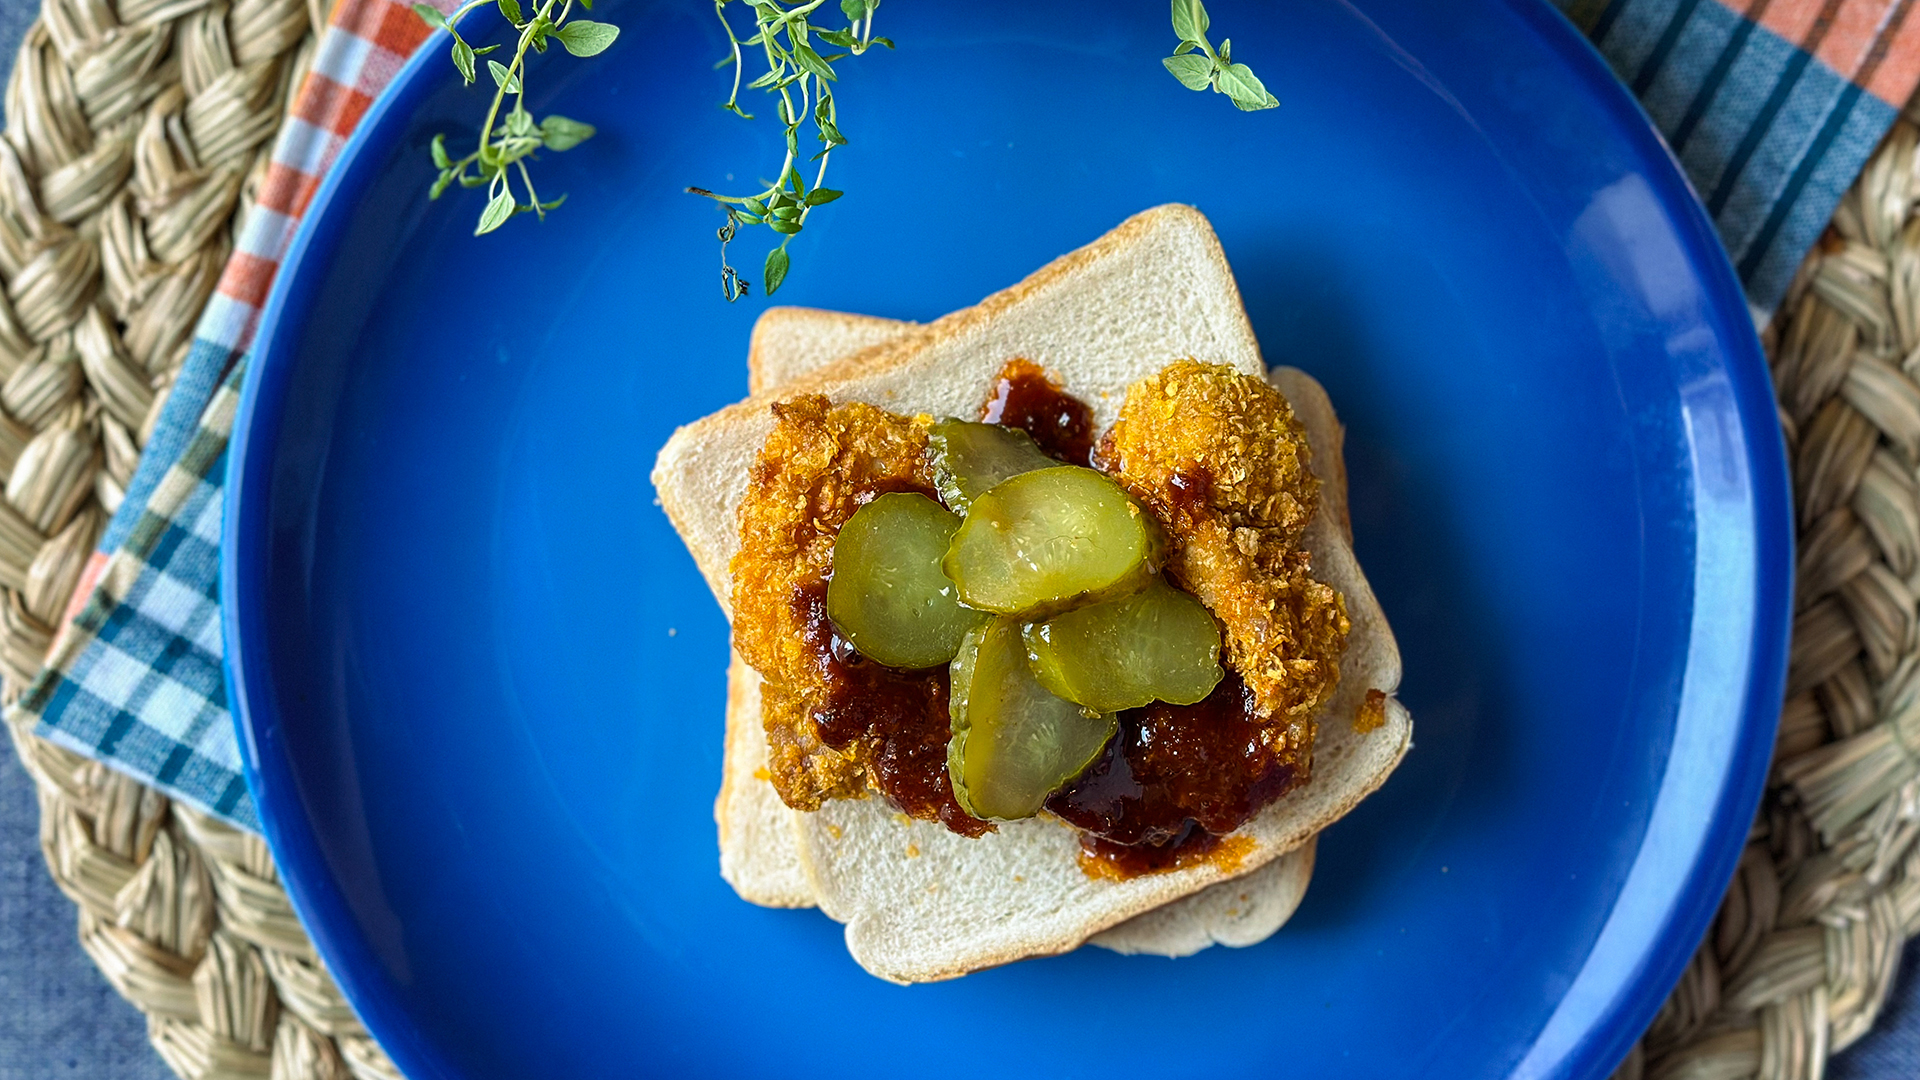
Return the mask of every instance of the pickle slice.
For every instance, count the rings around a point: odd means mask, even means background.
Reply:
[[[970,814],[985,819],[1009,820],[1033,816],[1051,793],[1082,773],[1112,737],[1118,720],[1111,714],[1095,713],[1053,695],[1037,682],[1028,663],[1017,620],[1001,617],[969,631],[952,666],[950,708],[952,734],[948,748],[948,767],[957,801]]]
[[[959,588],[961,601],[971,607],[1003,614],[1033,613],[1132,591],[1147,583],[1160,550],[1158,526],[1112,479],[1088,467],[1058,466],[1013,476],[976,498],[944,557],[943,570]]]
[[[959,605],[957,587],[944,575],[940,563],[961,520],[928,497],[913,493],[888,493],[859,508],[843,526],[833,548],[833,572],[827,586],[827,614],[841,635],[865,656],[887,666],[910,670],[937,666],[953,659],[966,632],[986,616]]]
[[[1005,479],[1027,472],[1060,466],[1060,462],[1046,455],[1027,432],[1001,425],[946,419],[933,425],[929,434],[929,450],[939,494],[948,507],[964,516],[973,500]]]
[[[1158,579],[1148,587],[1128,596],[1075,609],[1023,627],[1023,639],[1037,681],[1055,695],[1097,711],[1108,712],[1140,707],[1157,700],[1186,706],[1204,700],[1225,674],[1219,662],[1221,639],[1218,624],[1200,601]]]

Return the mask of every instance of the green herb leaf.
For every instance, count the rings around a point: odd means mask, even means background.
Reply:
[[[797,221],[784,220],[776,216],[768,219],[766,225],[775,231],[787,235],[794,235],[799,233],[802,228],[801,224]]]
[[[451,160],[445,149],[445,134],[436,134],[430,145],[430,151],[432,159],[436,167],[445,170],[451,166]]]
[[[1247,65],[1235,63],[1221,70],[1217,76],[1217,83],[1221,90],[1226,93],[1237,107],[1244,111],[1256,111],[1276,107],[1280,103],[1264,86]]]
[[[437,200],[455,179],[455,174],[450,168],[442,171],[430,189],[429,196],[430,200]]]
[[[584,20],[576,20],[567,23],[554,32],[568,52],[576,56],[585,57],[596,55],[610,46],[618,36],[619,28],[610,24]]]
[[[473,50],[476,57],[483,56],[498,50],[502,46],[498,43]]]
[[[463,77],[464,83],[470,85],[475,81],[475,56],[473,50],[465,41],[456,39],[452,49],[452,59],[457,69]]]
[[[1183,86],[1196,91],[1206,89],[1211,80],[1213,72],[1213,63],[1204,57],[1192,54],[1170,56],[1162,60],[1163,65]]]
[[[793,49],[795,60],[801,68],[818,77],[831,81],[836,79],[833,69],[809,46],[803,43],[798,45]]]
[[[435,29],[447,28],[448,24],[443,14],[429,4],[423,3],[413,3],[411,8],[426,24]]]
[[[516,0],[497,0],[497,4],[502,14],[507,18],[509,22],[517,26],[521,25],[522,19],[521,10]]]
[[[514,213],[515,201],[510,191],[502,190],[490,200],[480,217],[474,236],[480,236],[499,228]]]
[[[517,76],[513,75],[505,65],[493,60],[488,60],[487,64],[490,73],[497,86],[501,88],[505,93],[516,94],[521,92],[520,82]]]
[[[823,187],[817,187],[807,194],[806,202],[809,207],[817,206],[832,202],[842,197],[845,192]]]
[[[1231,58],[1231,39],[1224,39],[1216,53],[1204,37],[1210,23],[1202,0],[1171,0],[1172,25],[1180,40],[1172,56],[1163,59],[1163,65],[1183,86],[1196,91],[1210,87],[1217,93],[1225,93],[1241,111],[1254,111],[1277,107],[1279,103],[1247,65],[1233,62]]]
[[[769,251],[763,271],[764,283],[764,290],[769,296],[777,290],[786,277],[790,264],[789,257],[783,245]]]
[[[1198,42],[1202,40],[1210,24],[1207,13],[1201,0],[1171,0],[1171,15],[1173,28],[1182,40]]]
[[[858,43],[858,39],[849,31],[838,31],[826,29],[815,29],[814,34],[823,40],[843,48],[854,48]]]
[[[540,122],[544,145],[549,150],[564,151],[572,148],[596,134],[596,127],[559,115],[549,115]]]

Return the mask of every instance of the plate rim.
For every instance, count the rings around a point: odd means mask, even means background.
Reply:
[[[1735,745],[1699,858],[1682,877],[1687,880],[1627,985],[1551,1071],[1562,1075],[1604,1077],[1628,1054],[1690,962],[1733,877],[1764,788],[1786,682],[1791,622],[1794,539],[1791,484],[1770,374],[1732,263],[1672,152],[1591,42],[1547,0],[1488,0],[1513,14],[1582,87],[1636,155],[1703,289],[1703,309],[1719,328],[1749,475],[1747,508],[1755,525],[1754,622],[1743,701],[1733,710]],[[368,185],[354,182],[363,153],[381,131],[437,87],[422,71],[441,64],[445,31],[434,30],[407,60],[340,147],[294,232],[257,322],[227,453],[219,585],[228,700],[242,753],[242,771],[291,905],[350,1007],[396,1065],[413,1078],[459,1076],[395,1001],[384,996],[358,968],[373,957],[337,890],[298,797],[270,697],[255,698],[247,656],[258,655],[261,670],[269,667],[260,612],[249,612],[240,582],[263,577],[253,569],[264,535],[271,461],[296,348],[274,346],[293,331],[285,319],[307,305],[293,287],[312,271],[306,254],[344,230],[328,216]],[[505,20],[485,7],[473,16],[489,31]],[[1332,0],[1372,24],[1352,0]]]

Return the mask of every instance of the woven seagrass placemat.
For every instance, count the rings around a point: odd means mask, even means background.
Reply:
[[[119,501],[260,181],[291,90],[299,85],[326,14],[317,0],[46,0],[17,57],[7,89],[0,169],[0,497],[0,672],[9,701],[33,679],[102,524]],[[15,748],[38,790],[41,845],[55,883],[76,903],[79,941],[114,987],[143,1011],[157,1053],[183,1078],[250,1077],[391,1080],[399,1075],[360,1026],[323,970],[278,883],[265,843],[163,797],[135,781],[12,727]]]
[[[1771,788],[1716,924],[1620,1077],[1802,1080],[1873,1025],[1907,938],[1920,931],[1920,553],[1920,155],[1920,128],[1902,120],[1843,203],[1766,337],[1795,475],[1801,554],[1792,666]],[[267,152],[323,22],[318,0],[46,0],[8,83],[0,164],[0,672],[9,701],[38,673],[63,608],[104,521],[118,502],[267,163]],[[10,733],[41,801],[41,844],[54,881],[76,903],[79,940],[112,984],[147,1015],[154,1048],[181,1077],[390,1080],[399,1076],[342,1001],[293,914],[264,843],[15,726]]]

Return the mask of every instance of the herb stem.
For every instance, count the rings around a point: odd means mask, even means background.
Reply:
[[[715,9],[717,18],[721,21],[730,42],[734,71],[733,86],[726,105],[730,109],[737,109],[737,102],[744,65],[740,43],[724,15],[724,5],[727,0],[716,0]]]
[[[889,40],[872,36],[872,15],[881,0],[839,0],[838,7],[848,17],[845,30],[810,25],[809,16],[823,7],[827,0],[809,0],[786,7],[787,0],[742,0],[753,13],[756,32],[744,41],[736,35],[726,13],[729,0],[715,0],[715,10],[728,36],[729,52],[716,66],[735,65],[729,97],[723,107],[740,116],[752,119],[738,104],[740,88],[763,89],[775,97],[776,113],[784,127],[785,153],[779,170],[757,193],[742,196],[722,195],[694,186],[686,190],[714,199],[728,216],[721,236],[723,248],[723,291],[729,301],[745,293],[746,282],[726,264],[725,245],[740,225],[766,225],[781,238],[767,257],[763,292],[773,294],[787,275],[790,264],[787,249],[816,208],[843,195],[824,186],[832,151],[847,142],[837,127],[833,62],[850,54],[859,55],[875,42],[893,48]],[[810,120],[823,147],[808,159],[817,163],[811,188],[800,167],[799,131]],[[768,66],[764,75],[743,84],[743,45],[759,44]],[[822,55],[830,45],[847,51]]]

